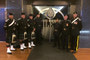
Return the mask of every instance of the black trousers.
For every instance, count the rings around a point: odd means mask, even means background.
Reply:
[[[61,39],[62,43],[62,48],[68,50],[68,45],[69,35],[65,33],[62,33]]]
[[[58,33],[54,33],[54,38],[53,47],[56,47],[56,45],[59,49],[60,47],[59,35]]]
[[[76,51],[77,43],[77,37],[79,36],[75,35],[71,35],[70,38],[71,36],[70,42],[71,40],[71,49]]]

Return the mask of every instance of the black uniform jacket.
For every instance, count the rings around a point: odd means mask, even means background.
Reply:
[[[25,31],[27,28],[27,20],[22,18],[19,18],[17,21],[17,30],[20,32],[25,32]]]
[[[35,22],[36,31],[41,31],[42,27],[43,27],[43,23],[42,18],[37,18],[36,17]]]
[[[54,33],[55,35],[59,35],[61,32],[61,24],[58,22],[57,22],[53,24],[54,29]]]
[[[4,28],[7,32],[7,33],[12,32],[10,33],[14,33],[14,32],[16,29],[16,23],[15,19],[7,19],[5,23]]]
[[[71,30],[71,24],[69,20],[64,20],[61,22],[62,28],[62,34],[69,35]]]
[[[32,31],[35,27],[35,20],[33,19],[27,19],[27,27],[28,25],[27,30],[31,30]]]
[[[72,29],[71,29],[71,33],[72,35],[79,35],[80,34],[80,30],[82,29],[82,22],[81,22],[81,19],[77,19],[78,17],[76,17],[75,19],[74,18],[71,20],[71,24],[72,24]],[[77,22],[77,24],[74,23],[73,21],[74,21],[74,20],[77,19],[75,22]],[[73,23],[72,22],[73,22]]]

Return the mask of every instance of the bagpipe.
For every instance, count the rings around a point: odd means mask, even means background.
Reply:
[[[31,38],[33,41],[36,37],[35,36],[35,32],[33,30],[31,33]]]
[[[24,40],[28,39],[27,38],[27,32],[25,30],[24,35]]]
[[[12,36],[12,43],[16,43],[17,39],[16,34],[13,33]]]

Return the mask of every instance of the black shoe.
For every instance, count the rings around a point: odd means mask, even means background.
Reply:
[[[61,49],[59,46],[58,49]]]
[[[33,48],[28,48],[31,49]]]
[[[19,49],[22,51],[24,51],[24,49]]]
[[[13,54],[11,53],[6,53],[9,54]]]
[[[75,50],[71,53],[76,53],[76,50]]]
[[[65,50],[68,52],[70,52],[70,50]]]
[[[65,48],[62,48],[62,50],[65,50]]]

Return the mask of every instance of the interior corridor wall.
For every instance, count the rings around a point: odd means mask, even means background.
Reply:
[[[17,19],[20,17],[22,10],[22,1],[24,0],[7,0],[6,2],[7,12],[7,16],[9,12],[10,13],[13,13],[16,20]]]
[[[80,39],[80,48],[90,48],[90,0],[81,0],[82,5],[81,8],[82,6],[81,14],[81,18],[83,26],[83,28],[81,32]]]

